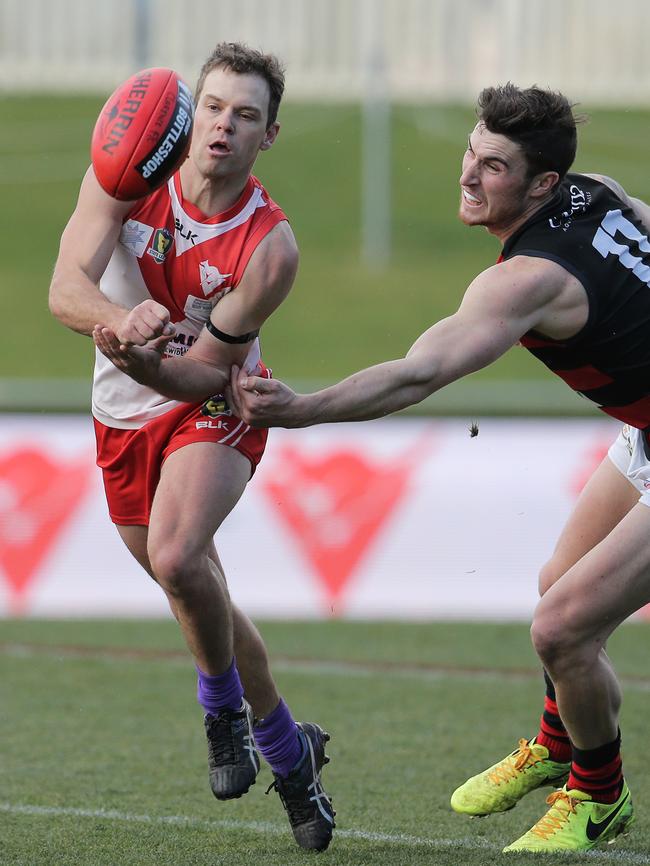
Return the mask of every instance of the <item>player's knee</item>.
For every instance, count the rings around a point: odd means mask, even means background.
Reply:
[[[570,630],[565,627],[563,617],[559,616],[553,606],[540,604],[534,616],[531,628],[531,638],[535,651],[545,667],[549,671],[555,669],[562,661],[567,659],[571,643]]]
[[[172,539],[154,546],[150,546],[149,557],[154,575],[157,581],[169,595],[179,597],[191,591],[193,583],[197,575],[197,556],[195,551],[183,544]]]
[[[545,668],[553,678],[569,672],[576,674],[581,670],[589,667],[593,660],[595,646],[592,641],[587,640],[584,630],[575,626],[575,619],[567,607],[560,608],[558,604],[547,604],[543,598],[535,613],[531,628],[531,639],[536,652]]]

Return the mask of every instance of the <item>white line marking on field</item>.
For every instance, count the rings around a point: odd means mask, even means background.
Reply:
[[[75,817],[131,823],[140,823],[158,825],[172,825],[209,830],[229,829],[246,830],[261,834],[286,835],[290,831],[285,827],[267,822],[241,821],[231,819],[209,820],[180,815],[160,816],[126,813],[115,810],[89,809],[70,807],[52,807],[0,802],[0,812],[17,815],[52,817]],[[405,847],[424,847],[434,849],[464,849],[500,852],[501,846],[473,838],[440,839],[367,831],[359,829],[341,830],[335,831],[335,837],[362,841],[375,842]],[[650,864],[650,858],[634,852],[618,848],[614,850],[593,851],[582,853],[582,857],[613,862],[621,861],[627,864]]]

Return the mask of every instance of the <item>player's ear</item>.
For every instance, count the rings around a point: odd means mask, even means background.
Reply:
[[[552,191],[554,187],[558,184],[560,178],[558,172],[554,171],[550,171],[546,172],[543,172],[535,176],[531,185],[531,195],[534,197],[541,197],[545,196]]]
[[[275,122],[269,126],[265,133],[264,138],[260,147],[260,150],[268,150],[272,146],[276,139],[279,132],[280,126],[279,122]]]

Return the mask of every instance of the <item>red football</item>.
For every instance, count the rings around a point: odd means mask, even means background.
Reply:
[[[91,157],[95,174],[103,189],[114,198],[122,200],[134,200],[147,195],[164,183],[185,159],[189,148],[194,114],[194,105],[190,89],[174,70],[166,68],[149,68],[136,73],[118,87],[105,104],[96,122],[91,143]]]

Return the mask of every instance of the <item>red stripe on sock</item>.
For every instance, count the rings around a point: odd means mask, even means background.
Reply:
[[[558,728],[551,725],[547,722],[544,716],[542,716],[540,722],[540,729],[541,733],[558,740],[569,742],[568,734],[564,728]]]
[[[571,744],[566,730],[561,722],[556,701],[545,695],[544,710],[540,720],[540,729],[535,741],[548,749],[551,760],[562,763],[567,763],[571,761]],[[545,716],[557,717],[560,727],[550,724]]]
[[[582,766],[575,761],[572,762],[572,769],[575,768],[576,772],[583,776],[588,778],[594,774],[604,777],[612,775],[618,770],[620,770],[622,762],[620,754],[619,754],[609,762],[597,768],[586,768]]]
[[[544,704],[544,711],[559,717],[559,712],[558,707],[556,701],[553,700],[546,694]]]
[[[588,769],[580,766],[573,762],[566,788],[581,790],[591,795],[594,800],[606,803],[614,803],[620,796],[623,780],[621,759],[619,754],[616,758],[601,767]]]

